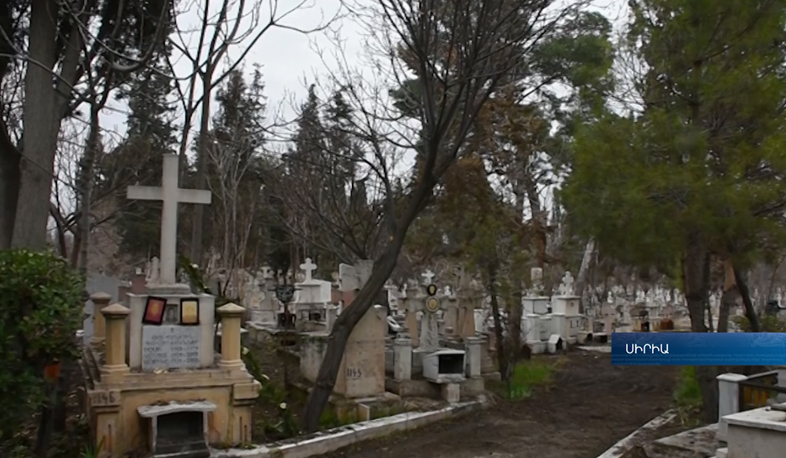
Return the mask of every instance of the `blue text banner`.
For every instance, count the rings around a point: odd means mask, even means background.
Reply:
[[[727,366],[748,365],[786,365],[786,333],[690,333],[672,332],[666,333],[644,332],[642,333],[613,333],[611,341],[612,351],[612,365],[723,365]]]

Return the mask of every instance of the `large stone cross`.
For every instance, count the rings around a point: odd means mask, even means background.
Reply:
[[[431,284],[432,283],[434,278],[435,278],[435,274],[431,271],[430,270],[426,270],[426,272],[421,275],[425,280],[427,284]]]
[[[128,186],[127,191],[127,198],[137,200],[154,200],[163,201],[162,212],[160,242],[160,284],[165,285],[177,285],[176,276],[177,214],[178,203],[211,204],[211,192],[206,190],[184,189],[178,187],[178,156],[174,154],[163,154],[162,186],[158,187],[142,186]]]
[[[312,262],[311,258],[306,258],[305,263],[300,265],[300,267],[305,273],[305,277],[304,282],[312,282],[312,272],[318,267]]]

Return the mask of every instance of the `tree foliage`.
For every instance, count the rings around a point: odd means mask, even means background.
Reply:
[[[579,127],[574,147],[575,161],[563,194],[572,227],[584,235],[596,237],[604,251],[625,262],[678,275],[686,296],[693,332],[707,331],[706,314],[712,256],[717,256],[744,265],[762,248],[775,246],[784,240],[782,211],[786,200],[786,167],[784,117],[784,38],[786,3],[780,0],[719,2],[675,0],[632,0],[632,15],[626,40],[630,61],[644,64],[633,82],[640,108],[623,115],[608,113]],[[698,369],[708,421],[714,421],[717,410],[712,373]]]
[[[25,247],[42,248],[46,242],[50,195],[57,141],[62,121],[66,118],[78,114],[76,110],[84,102],[92,103],[107,96],[128,74],[144,67],[151,58],[162,49],[160,44],[170,23],[172,8],[171,0],[147,0],[88,2],[83,5],[43,0],[5,2],[0,9],[0,82],[24,74],[18,79],[24,84],[21,123],[13,127],[23,130],[24,141],[13,142],[8,118],[0,120],[0,205],[0,247]]]
[[[44,366],[59,360],[73,360],[78,354],[76,331],[81,328],[83,317],[82,285],[84,280],[78,272],[70,267],[67,261],[48,252],[37,252],[25,250],[0,250],[0,357],[2,368],[0,372],[0,397],[3,401],[0,417],[0,438],[7,439],[20,427],[20,418],[28,418],[44,401]]]

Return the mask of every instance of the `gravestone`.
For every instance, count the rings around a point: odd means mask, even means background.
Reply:
[[[303,281],[296,284],[296,291],[295,310],[297,318],[296,323],[298,331],[313,330],[317,329],[308,329],[314,326],[323,326],[326,320],[326,310],[332,298],[332,286],[330,282],[313,278],[313,272],[317,267],[310,258],[306,258],[305,262],[299,266],[304,271]]]
[[[88,274],[86,287],[89,295],[101,292],[111,295],[110,303],[114,303],[118,302],[118,295],[119,287],[124,283],[114,277],[112,277],[102,274]],[[84,308],[85,318],[83,324],[83,334],[84,342],[89,343],[93,336],[94,308],[93,302],[89,300],[85,302]]]
[[[182,369],[197,368],[201,366],[200,356],[201,350],[200,346],[201,330],[196,326],[162,325],[160,326],[144,326],[142,332],[142,370],[149,371],[159,369]]]

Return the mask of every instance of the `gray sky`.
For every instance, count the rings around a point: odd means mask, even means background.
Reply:
[[[287,119],[294,117],[293,103],[300,103],[305,95],[307,81],[312,80],[325,69],[317,49],[328,49],[334,47],[327,38],[333,32],[317,31],[308,35],[283,28],[271,28],[256,42],[243,61],[244,67],[249,73],[255,64],[261,64],[270,110],[280,110]],[[339,29],[345,40],[346,55],[353,65],[362,48],[360,27],[348,20],[330,21],[340,9],[339,0],[277,0],[280,15],[302,4],[301,8],[289,14],[280,22],[285,25],[302,29],[312,30],[330,22],[332,29]],[[126,104],[113,100],[110,108],[103,113],[102,124],[112,138],[119,140],[124,132]],[[201,1],[187,0],[181,8],[189,10],[179,17],[178,22],[181,29],[195,29],[201,19]],[[235,62],[249,45],[253,36],[249,36],[245,41],[231,46],[226,61]],[[180,77],[190,74],[190,62],[176,56],[176,71]],[[272,0],[259,0],[262,5],[260,22],[265,23],[270,16],[269,9]],[[191,44],[191,49],[195,51],[198,34],[191,33],[183,38]],[[241,21],[240,31],[248,30],[250,21]],[[185,81],[180,84],[186,90]],[[199,123],[198,116],[194,121]]]
[[[333,36],[332,32],[338,29],[342,38],[345,56],[349,65],[355,67],[363,65],[365,31],[350,19],[343,19],[332,23],[331,32],[318,32],[308,35],[281,28],[269,29],[255,44],[242,63],[249,72],[254,64],[261,64],[270,110],[276,111],[289,121],[294,117],[294,107],[302,102],[306,94],[307,81],[312,82],[316,76],[326,73],[325,60],[331,67],[335,62],[335,48],[328,35]],[[257,0],[263,4],[261,21],[265,22],[269,15],[269,4],[277,1],[280,14],[302,4],[301,8],[286,17],[282,24],[303,29],[313,29],[324,24],[340,10],[340,0]],[[119,141],[124,133],[127,108],[123,103],[114,100],[102,116],[102,124],[110,140]],[[601,11],[618,27],[624,23],[626,0],[594,0],[592,8]],[[195,29],[200,20],[202,1],[188,0],[181,3],[181,8],[187,11],[178,18],[180,29]],[[229,51],[229,61],[236,61],[242,51],[247,48],[250,39],[235,45]],[[189,63],[181,58],[175,68],[180,77],[189,74]],[[193,32],[189,38],[195,46],[197,35]],[[247,29],[248,20],[241,23],[241,30]],[[198,117],[193,121],[198,124]],[[362,2],[375,0],[358,0]]]

